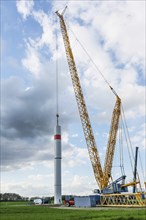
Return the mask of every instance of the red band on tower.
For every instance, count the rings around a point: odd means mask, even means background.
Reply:
[[[60,134],[56,134],[55,136],[54,134],[54,140],[61,140],[61,135]]]

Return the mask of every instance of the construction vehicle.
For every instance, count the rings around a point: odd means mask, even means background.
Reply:
[[[67,207],[74,206],[74,196],[68,195],[69,196],[65,196],[64,205]]]
[[[108,186],[103,189],[102,192],[104,194],[111,194],[115,193],[128,192],[128,190],[127,186],[123,187],[123,184],[125,184],[125,180],[126,176],[124,176],[126,175],[122,176],[108,185]],[[122,181],[121,182],[121,183],[118,182]]]
[[[117,134],[118,129],[119,125],[119,121],[121,113],[121,100],[120,98],[112,87],[108,84],[111,90],[115,96],[116,98],[116,102],[113,110],[110,130],[109,135],[108,143],[105,160],[104,164],[104,168],[102,168],[98,151],[93,133],[88,113],[80,82],[75,62],[71,47],[69,38],[66,25],[63,16],[65,12],[67,7],[66,6],[61,15],[57,10],[56,13],[59,18],[62,35],[64,43],[65,49],[66,54],[69,68],[73,86],[78,108],[81,121],[86,142],[90,159],[94,173],[95,178],[100,189],[102,193],[109,194],[110,192],[113,193],[126,192],[127,190],[126,186],[125,186],[124,185],[126,176],[123,176],[109,185],[110,178],[112,177],[111,173],[113,160],[115,149]],[[123,180],[122,184],[118,184],[119,180]],[[118,187],[119,187],[119,190],[115,191]],[[122,189],[122,185],[124,186],[123,188]]]

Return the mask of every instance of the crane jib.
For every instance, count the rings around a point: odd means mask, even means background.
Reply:
[[[104,188],[108,185],[111,174],[112,165],[115,147],[116,141],[117,132],[119,123],[121,104],[121,100],[113,89],[114,88],[110,87],[116,96],[116,103],[113,111],[110,130],[107,149],[104,166],[104,170],[102,168],[98,151],[93,133],[88,113],[83,94],[78,74],[74,58],[70,44],[69,37],[67,31],[66,25],[62,14],[61,13],[60,15],[58,11],[55,13],[59,16],[61,30],[64,43],[65,49],[66,54],[69,68],[73,86],[78,108],[81,121],[86,142],[89,154],[89,155],[93,169],[95,178],[100,189]]]

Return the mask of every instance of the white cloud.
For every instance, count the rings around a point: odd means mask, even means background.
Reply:
[[[16,4],[18,12],[22,15],[24,20],[30,15],[34,5],[34,1],[32,0],[17,0]]]
[[[34,73],[34,76],[39,77],[41,72],[41,66],[40,55],[38,51],[28,43],[27,44],[26,57],[22,59],[22,63],[25,68],[29,70],[33,75]]]
[[[71,137],[75,138],[79,136],[78,133],[76,133],[71,135],[73,136]]]
[[[92,53],[92,59],[97,63],[104,75],[121,97],[123,101],[126,99],[126,104],[131,108],[132,93],[136,90],[141,91],[139,96],[143,97],[143,90],[142,86],[137,86],[139,74],[132,65],[136,63],[141,63],[143,66],[144,56],[144,37],[143,16],[144,18],[143,2],[99,2],[94,2],[91,6],[90,2],[86,2],[85,6],[80,8],[81,2],[68,2],[68,6],[70,6],[65,15],[67,19],[65,18],[83,44],[91,56]],[[81,50],[74,39],[72,46],[76,60],[77,65],[81,73],[84,71],[84,75],[80,77],[83,88],[87,93],[89,107],[96,108],[99,102],[101,107],[106,109],[110,105],[114,104],[112,97],[100,75],[97,74],[95,69],[89,60]],[[54,30],[55,32],[55,15],[50,13],[49,16],[42,10],[33,10],[32,15],[42,28],[42,33],[39,39],[33,39],[33,47],[27,47],[27,57],[23,59],[23,65],[38,76],[40,71],[40,55],[38,51],[38,47],[48,46],[53,58],[55,55]],[[111,59],[111,54],[107,51],[111,49],[115,53],[119,62],[125,62],[125,69],[117,69],[114,63]],[[59,54],[64,54],[64,50],[62,40],[62,36],[59,35]],[[59,2],[53,2],[53,10],[65,7]],[[104,40],[104,46],[99,43],[100,37]],[[82,19],[85,25],[80,24],[80,20],[76,19]],[[138,98],[132,103],[136,105]],[[142,16],[138,16],[140,12]],[[88,26],[88,22],[90,22],[90,26]],[[107,103],[107,99],[111,101]],[[80,14],[75,12],[80,11]],[[107,92],[110,95],[107,97]],[[70,17],[67,16],[69,12]],[[64,59],[62,63],[66,62]],[[136,111],[133,115],[138,113]]]
[[[66,15],[65,19],[86,49],[100,69],[106,78],[117,92],[122,99],[126,112],[126,117],[131,118],[140,117],[144,115],[145,104],[143,99],[145,91],[143,85],[138,83],[141,75],[145,72],[139,73],[135,66],[136,65],[142,65],[142,69],[144,69],[144,62],[145,58],[144,53],[144,35],[145,37],[144,28],[144,11],[143,2],[140,3],[136,2],[124,2],[120,3],[104,2],[98,4],[96,3],[92,5],[88,2],[81,9],[78,2],[69,2],[71,6],[69,10],[69,17]],[[99,74],[98,75],[95,69],[85,54],[77,44],[70,31],[71,37],[71,43],[76,62],[78,69],[81,74],[80,79],[83,86],[84,94],[86,94],[88,107],[92,109],[100,108],[106,110],[105,117],[101,117],[103,122],[110,120],[112,109],[115,101],[112,97],[112,93],[107,88],[107,86]],[[82,19],[85,24],[91,23],[89,26],[80,24],[80,20],[76,19]],[[116,65],[122,63],[123,61],[123,68],[117,68]],[[99,43],[100,36],[104,43],[103,45]],[[99,111],[98,122],[101,119]],[[112,50],[113,54],[109,54],[109,50]],[[79,9],[80,13],[76,13]],[[140,12],[142,16],[138,16]],[[114,61],[111,59],[117,59]]]
[[[30,197],[37,196],[53,196],[54,194],[54,186],[52,180],[54,176],[55,175],[40,175],[36,174],[38,175],[29,175],[26,182],[26,180],[18,180],[16,184],[15,181],[9,182],[3,182],[2,187],[2,193],[7,192],[14,192],[19,194],[22,196],[26,196]],[[81,175],[83,176],[75,175],[71,174],[73,173],[67,173],[65,177],[63,175],[62,184],[62,194],[68,195],[70,194],[77,195],[87,195],[91,194],[93,189],[98,187],[96,185],[96,182],[87,176]]]
[[[4,193],[5,192],[15,192],[21,195],[22,196],[30,197],[37,196],[41,197],[46,196],[52,196],[53,194],[53,189],[52,185],[47,186],[49,185],[48,184],[38,183],[38,181],[35,181],[35,184],[34,184],[24,181],[25,182],[13,183],[5,183],[2,188],[2,192]]]
[[[88,1],[83,5],[83,1],[68,1],[69,8],[66,12],[65,16],[65,20],[73,30],[92,58],[107,79],[117,92],[121,98],[125,109],[126,118],[131,119],[131,125],[136,127],[139,120],[145,114],[144,109],[145,104],[143,99],[144,93],[144,88],[143,84],[139,78],[145,72],[139,73],[135,66],[140,65],[143,70],[144,56],[144,11],[143,2],[125,1],[96,1],[92,2]],[[45,95],[52,96],[51,100],[46,99],[43,105],[44,109],[51,106],[50,111],[46,111],[45,121],[48,121],[48,115],[51,115],[49,121],[54,115],[54,107],[55,79],[55,60],[58,59],[59,67],[59,97],[61,118],[64,129],[62,136],[63,160],[63,169],[65,170],[67,179],[63,186],[64,192],[69,193],[90,193],[92,183],[96,187],[93,176],[88,172],[89,176],[83,174],[83,170],[91,166],[88,153],[86,148],[82,148],[83,143],[77,141],[82,138],[74,130],[76,125],[79,129],[79,117],[67,65],[62,37],[60,33],[60,29],[58,26],[58,44],[59,46],[58,57],[55,51],[55,32],[56,28],[54,11],[64,7],[66,2],[58,1],[52,1],[53,9],[47,13],[41,8],[37,9],[34,7],[35,1],[17,1],[17,10],[22,15],[24,20],[30,15],[33,20],[41,27],[41,32],[39,37],[27,36],[26,42],[26,51],[25,55],[22,59],[23,66],[35,76],[40,84],[39,88],[50,87],[50,90],[46,90],[40,95],[41,89],[35,90],[35,85],[27,85],[27,95],[21,93],[27,102],[23,102],[27,109],[34,100],[38,99],[36,111],[38,108],[38,116],[43,115],[42,108],[42,100]],[[107,136],[103,138],[106,128],[101,135],[100,125],[105,123],[109,124],[113,107],[115,102],[115,98],[109,90],[102,78],[97,72],[90,60],[81,49],[71,32],[69,32],[73,51],[87,103],[87,107],[90,115],[93,122],[97,121],[98,138],[102,137],[106,142]],[[44,192],[46,186],[39,183],[50,179],[52,182],[53,156],[53,141],[50,136],[49,142],[45,132],[42,136],[43,142],[36,138],[33,144],[20,140],[5,142],[12,146],[17,152],[20,145],[23,151],[29,145],[30,154],[32,155],[31,146],[37,150],[34,156],[28,160],[28,154],[22,163],[18,162],[12,166],[9,164],[5,166],[7,170],[25,167],[33,167],[40,159],[43,167],[51,169],[51,174],[45,176],[41,173],[37,173],[36,177],[38,181],[37,186],[29,187],[33,184],[35,176],[31,173],[29,176],[29,183],[23,182],[16,186],[16,184],[6,186],[5,190],[18,190],[23,196],[23,192],[28,190],[28,193],[35,195],[40,192]],[[131,135],[133,144],[144,146],[144,136],[141,129],[136,128]],[[106,148],[102,140],[101,149],[99,145],[99,153],[104,162]],[[38,121],[32,120],[33,124],[32,131],[41,125]],[[76,144],[71,143],[70,137],[75,137]],[[12,136],[17,130],[9,130]],[[15,105],[14,111],[19,110],[19,106]],[[46,80],[46,84],[42,83],[41,79]],[[120,68],[116,66],[120,64],[124,65]],[[72,136],[69,135],[68,128],[71,132]],[[12,157],[17,158],[17,153]],[[14,105],[14,99],[13,99],[12,108]],[[27,119],[32,114],[28,114]],[[16,95],[20,97],[19,92]],[[22,134],[22,125],[20,130]],[[90,178],[91,182],[87,184]],[[21,106],[22,99],[19,103]],[[28,131],[27,125],[25,130]],[[53,193],[52,187],[50,192]],[[35,99],[34,92],[37,98]],[[24,116],[24,114],[19,115]]]
[[[95,178],[92,178],[86,175],[72,175],[68,180],[68,184],[65,183],[67,182],[64,182],[63,189],[64,194],[71,195],[69,194],[76,195],[88,195],[92,194],[93,190],[93,189],[97,188],[97,184],[94,179]]]
[[[134,136],[133,134],[131,138],[133,145],[134,146],[139,146],[141,150],[146,150],[146,137],[145,133],[146,125],[145,123],[142,123],[140,127],[137,128],[134,134]]]
[[[46,45],[51,48],[51,50],[55,49],[54,46],[55,46],[54,41],[55,36],[53,32],[54,32],[55,28],[56,28],[54,22],[55,22],[53,18],[53,14],[49,15],[48,15],[42,11],[33,11],[33,18],[38,22],[42,29],[42,34],[38,42],[37,41],[37,45],[40,47],[44,47],[42,46]]]
[[[72,144],[70,144],[69,135],[67,132],[63,132],[62,137],[62,154],[63,160],[62,160],[64,168],[65,167],[72,167],[70,168],[76,167],[82,165],[84,165],[89,162],[89,158],[87,150],[87,148],[80,148],[78,144],[76,145],[78,146],[76,146]]]

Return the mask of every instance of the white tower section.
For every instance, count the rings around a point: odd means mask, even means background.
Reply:
[[[61,126],[58,125],[58,121],[57,120],[56,130],[55,128],[54,143],[55,143],[54,150],[54,204],[60,204],[62,203],[61,190]]]

